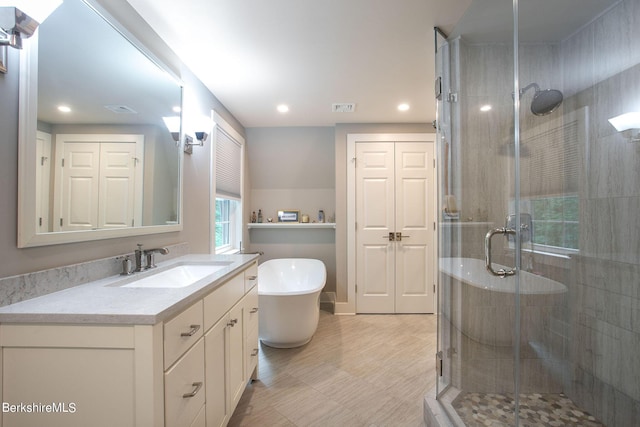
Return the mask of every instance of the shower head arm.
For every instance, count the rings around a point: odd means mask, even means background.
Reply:
[[[519,94],[520,98],[521,97],[531,88],[535,88],[535,91],[536,93],[540,91],[540,88],[538,84],[534,82],[526,86],[522,89],[520,89]]]

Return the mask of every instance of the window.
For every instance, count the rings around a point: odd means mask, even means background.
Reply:
[[[215,246],[217,253],[231,251],[239,248],[238,225],[242,222],[238,220],[241,216],[240,211],[240,201],[225,198],[216,198]]]
[[[564,195],[558,196],[529,198],[521,201],[521,212],[531,213],[533,228],[532,242],[536,251],[544,251],[554,253],[564,253],[577,251],[579,247],[579,200],[578,195]]]
[[[536,199],[530,201],[533,220],[533,242],[542,245],[578,250],[579,226],[579,214],[578,195],[572,196],[550,197],[548,198]]]
[[[215,131],[215,230],[213,245],[215,245],[215,253],[235,252],[241,249],[242,231],[242,185],[243,163],[243,149],[244,139],[218,115],[214,114],[216,126]]]

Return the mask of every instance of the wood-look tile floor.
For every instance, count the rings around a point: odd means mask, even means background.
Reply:
[[[373,315],[335,316],[321,310],[318,329],[310,343],[296,349],[275,349],[261,344],[258,380],[248,385],[229,423],[230,426],[305,426],[337,427],[378,426],[404,427],[423,426],[423,400],[425,393],[435,385],[434,356],[436,352],[436,315]]]

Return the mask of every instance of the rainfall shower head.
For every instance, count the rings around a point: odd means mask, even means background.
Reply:
[[[537,83],[532,83],[520,90],[520,97],[522,97],[526,91],[531,88],[535,88],[534,96],[532,100],[530,109],[533,114],[539,116],[543,116],[551,113],[559,107],[563,100],[563,95],[561,91],[554,89],[541,90]]]

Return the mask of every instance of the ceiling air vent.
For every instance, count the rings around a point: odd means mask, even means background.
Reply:
[[[356,105],[355,103],[336,103],[332,104],[332,112],[339,113],[350,113],[355,111]]]
[[[137,111],[136,111],[129,107],[125,105],[105,105],[105,108],[115,113],[120,114],[137,114]]]

